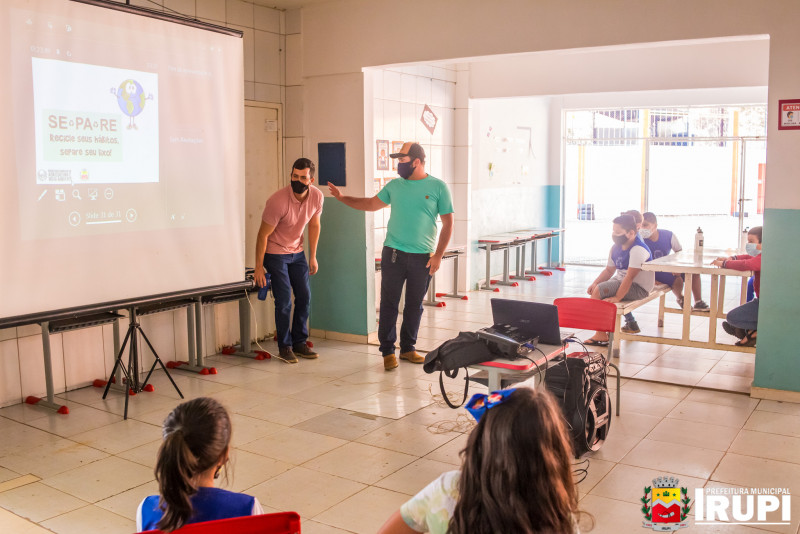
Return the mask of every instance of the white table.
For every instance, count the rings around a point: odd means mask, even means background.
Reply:
[[[663,313],[678,313],[683,315],[682,333],[680,339],[630,334],[621,334],[620,339],[730,351],[755,352],[755,347],[741,347],[730,344],[722,344],[716,342],[717,320],[726,318],[723,308],[725,296],[725,282],[727,276],[742,277],[740,304],[744,304],[746,300],[747,279],[752,275],[752,271],[742,271],[721,268],[710,264],[718,257],[727,257],[742,253],[741,251],[704,248],[700,255],[691,250],[675,253],[644,263],[642,267],[643,271],[668,272],[676,275],[685,274],[684,299],[685,305],[682,310],[677,308],[666,308],[662,301],[659,312],[659,320],[663,319]],[[690,304],[692,300],[691,289],[693,276],[711,275],[710,309],[706,311],[693,310]],[[707,341],[690,340],[691,316],[709,317],[709,333]]]
[[[512,360],[503,358],[499,358],[483,363],[470,366],[470,368],[482,371],[486,371],[488,375],[488,386],[489,392],[496,391],[501,389],[501,380],[504,375],[516,375],[525,374],[538,369],[545,370],[553,358],[565,352],[565,348],[561,346],[547,345],[541,344],[536,346],[544,353],[544,357],[537,351],[533,352],[539,357],[531,361],[523,358]]]

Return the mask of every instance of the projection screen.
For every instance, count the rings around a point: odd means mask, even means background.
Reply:
[[[228,35],[117,10],[64,0],[4,0],[0,5],[0,157],[0,318],[235,282],[244,278],[244,155],[243,52],[241,35]]]

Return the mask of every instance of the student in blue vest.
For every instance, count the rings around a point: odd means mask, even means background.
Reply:
[[[637,300],[644,298],[652,291],[655,281],[654,272],[643,271],[641,268],[643,263],[653,258],[649,249],[637,232],[635,219],[630,215],[625,214],[613,219],[612,238],[614,244],[611,249],[606,267],[589,287],[587,291],[593,299],[603,299],[613,303],[624,301]],[[604,332],[597,332],[584,342],[588,345],[608,346],[608,334]]]
[[[654,259],[662,257],[683,249],[676,235],[669,230],[659,229],[656,214],[647,211],[643,216],[643,221],[640,234],[651,251]],[[684,305],[683,289],[684,283],[683,275],[676,276],[671,273],[658,272],[654,275],[656,282],[662,283],[671,287],[680,308]],[[692,277],[692,294],[695,301],[693,309],[698,310],[708,310],[710,306],[701,299],[701,287],[699,274]]]
[[[215,488],[214,483],[229,460],[231,434],[231,423],[228,413],[219,402],[211,398],[201,397],[178,405],[167,417],[163,424],[163,441],[159,450],[155,472],[160,494],[147,497],[140,504],[136,514],[137,532],[159,529],[169,533],[187,524],[237,517],[263,514],[262,507],[255,497]]]

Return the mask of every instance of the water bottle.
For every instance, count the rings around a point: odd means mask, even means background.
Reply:
[[[697,232],[695,236],[695,240],[694,249],[696,254],[702,254],[704,242],[704,238],[702,229],[698,226]]]

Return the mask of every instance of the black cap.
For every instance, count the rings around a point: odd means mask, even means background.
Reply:
[[[401,149],[401,151],[407,148],[406,152],[401,152],[390,154],[390,158],[398,158],[408,156],[412,162],[415,159],[419,159],[423,164],[425,161],[425,152],[421,145],[417,143],[405,143]]]

